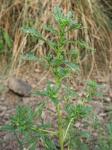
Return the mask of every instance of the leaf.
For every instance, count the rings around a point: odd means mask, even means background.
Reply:
[[[87,131],[80,131],[80,136],[89,140],[91,136],[89,132]]]
[[[64,62],[63,57],[59,57],[61,58],[53,58],[51,64],[52,65],[55,67],[58,66],[63,65],[63,60]]]
[[[88,96],[87,97],[88,100],[93,100],[91,99],[95,96],[97,96],[97,92],[98,86],[96,82],[92,80],[89,80],[87,81],[86,92]]]
[[[77,43],[80,47],[81,48],[86,48],[87,47],[87,43],[85,41],[79,40],[78,39]]]
[[[6,43],[9,48],[12,48],[13,42],[13,41],[9,35],[7,31],[6,33],[4,30],[3,35],[3,37]]]
[[[40,117],[44,108],[44,103],[40,104],[38,104],[38,105],[35,109],[34,113],[34,117]]]
[[[54,16],[57,22],[60,23],[60,22],[64,17],[63,11],[62,10],[59,6],[55,6],[53,10]]]
[[[79,56],[79,50],[77,49],[71,49],[69,53],[74,57],[72,58],[76,58],[75,59]]]
[[[79,47],[81,48],[85,48],[89,51],[87,52],[95,52],[96,50],[88,45],[89,44],[82,40],[77,40],[77,42],[76,42]]]
[[[52,27],[54,26],[48,25],[44,25],[44,29],[47,31],[53,33],[51,34],[57,35],[59,33]]]
[[[26,27],[27,28],[22,28],[22,30],[23,32],[31,35],[32,36],[34,36],[38,38],[39,39],[43,39],[42,34],[35,29],[34,28]]]
[[[109,133],[111,137],[112,135],[112,123],[108,123],[110,124],[107,124],[108,133]]]
[[[78,93],[72,88],[68,86],[64,88],[64,92],[66,94],[64,95],[66,99],[72,100],[74,97],[78,98]]]
[[[55,50],[57,47],[57,43],[53,41],[49,40],[46,41],[50,47],[51,48]]]
[[[35,57],[35,54],[31,52],[28,53],[23,55],[20,57],[24,60],[33,61],[37,61],[38,59],[36,55]]]
[[[47,95],[54,104],[57,104],[58,103],[58,99],[56,98],[58,97],[57,94],[58,96],[58,92],[60,88],[59,86],[55,85],[50,82],[48,82],[46,92]]]
[[[81,150],[89,150],[89,149],[88,145],[84,143],[80,143],[80,147],[79,145],[80,149]]]
[[[81,24],[75,22],[71,22],[70,25],[70,30],[73,29],[80,29],[81,28]]]
[[[80,66],[74,63],[66,62],[65,62],[66,65],[73,71],[80,71],[79,67]]]
[[[0,40],[0,53],[4,52],[3,51],[4,45],[2,40]]]
[[[26,131],[30,130],[33,125],[34,121],[34,113],[30,107],[26,106],[22,105],[24,106],[18,106],[16,109],[16,114],[12,116],[11,117],[10,121],[12,126],[15,127],[13,128],[19,131],[17,132],[24,133]]]
[[[66,16],[66,18],[68,18],[69,19],[73,17],[73,13],[70,11],[69,10]]]
[[[55,143],[48,137],[44,137],[44,142],[46,149],[47,150],[57,150]]]
[[[6,131],[13,132],[15,130],[12,125],[8,124],[3,126],[0,128],[0,131]]]
[[[55,68],[54,67],[54,72],[55,76],[59,77],[61,79],[65,78],[66,77],[67,77],[70,72],[68,68],[64,68],[60,66],[61,67]]]
[[[70,118],[74,118],[76,120],[82,118],[82,117],[86,117],[88,114],[89,113],[91,112],[91,107],[87,106],[83,106],[82,104],[78,104],[74,106],[73,104],[68,104],[70,105],[67,105],[65,109],[68,114],[68,115]]]

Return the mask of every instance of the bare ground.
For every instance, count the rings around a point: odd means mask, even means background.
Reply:
[[[37,106],[40,101],[42,101],[42,98],[40,97],[21,97],[8,90],[6,86],[6,80],[1,80],[1,86],[2,84],[5,88],[0,94],[0,126],[1,126],[8,123],[9,121],[10,116],[15,113],[16,107],[16,106],[25,104],[30,106],[33,107]],[[111,94],[112,93],[108,94],[108,84],[106,83],[100,83],[104,85],[101,91],[104,95],[102,99],[97,99],[89,104],[93,106],[95,112],[96,112],[102,122],[106,124],[109,120],[108,112],[111,111],[112,111],[109,106],[111,106],[112,104],[112,99]],[[34,74],[29,76],[25,75],[26,76],[22,77],[23,79],[28,81],[35,90],[37,86],[39,90],[40,89],[43,89],[45,86],[46,81],[51,78],[51,77],[48,72],[43,72],[39,73],[36,73],[35,77]],[[13,134],[4,132],[0,132],[0,150],[17,150],[18,148],[17,143],[14,138]],[[52,120],[55,119],[55,115],[53,116],[48,114],[47,109],[46,111],[46,115],[44,116],[47,121],[56,122]],[[50,102],[47,107],[49,109],[54,109],[52,105]],[[79,125],[77,122],[76,126],[80,127],[80,122]],[[38,149],[41,150],[41,148]],[[80,88],[79,86],[78,88]],[[56,110],[52,110],[54,111]]]

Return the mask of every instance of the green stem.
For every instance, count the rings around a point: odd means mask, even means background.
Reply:
[[[40,131],[44,133],[48,133],[52,135],[57,135],[57,132],[52,131],[43,129],[38,128],[40,129],[32,128],[32,130],[37,132]]]
[[[66,138],[70,127],[74,119],[75,118],[72,118],[69,123],[67,127],[66,132],[65,132],[63,140],[65,141]]]
[[[59,142],[61,150],[64,150],[64,146],[63,133],[62,120],[62,115],[60,107],[60,104],[59,104],[56,106],[58,118],[58,132]]]

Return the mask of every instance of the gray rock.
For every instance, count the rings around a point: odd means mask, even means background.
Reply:
[[[21,96],[30,96],[32,89],[32,87],[26,82],[20,79],[15,77],[11,77],[8,81],[8,88],[15,93]]]

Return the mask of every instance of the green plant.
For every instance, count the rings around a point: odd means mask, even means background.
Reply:
[[[13,43],[12,39],[8,33],[9,32],[7,32],[2,29],[0,29],[0,35],[1,33],[0,42],[0,54],[10,54]]]
[[[42,124],[37,126],[35,122],[35,119],[37,119],[42,115],[42,111],[45,105],[41,104],[34,110],[33,111],[30,107],[24,106],[18,106],[16,110],[16,114],[10,118],[10,123],[2,127],[1,130],[8,131],[13,133],[19,145],[20,150],[27,148],[28,150],[32,150],[36,149],[38,141],[39,142],[44,140],[45,145],[51,144],[51,146],[53,145],[51,141],[50,141],[48,136],[47,135],[49,132],[52,136],[52,134],[56,134],[55,133],[51,131],[51,132],[46,130],[49,126],[44,124],[44,126],[42,122],[39,122]],[[47,147],[46,145],[45,147]]]
[[[104,134],[101,134],[101,135],[98,142],[98,148],[96,149],[100,150],[100,149],[104,150],[108,150],[112,149],[112,122],[109,122],[107,125],[105,131],[104,129]]]
[[[74,63],[69,60],[67,55],[65,51],[66,46],[70,43],[75,44],[79,42],[77,41],[68,39],[67,36],[72,30],[75,30],[80,29],[81,25],[75,21],[72,12],[68,12],[65,16],[62,10],[62,9],[58,7],[58,6],[54,8],[53,14],[56,21],[56,27],[49,25],[44,26],[44,29],[53,34],[54,40],[50,40],[45,38],[40,32],[32,28],[22,28],[22,30],[26,33],[36,37],[38,40],[43,41],[53,50],[48,52],[47,56],[43,57],[44,64],[48,64],[47,65],[52,74],[54,78],[55,82],[54,84],[49,81],[47,85],[46,90],[34,92],[33,95],[36,95],[47,96],[55,108],[57,116],[57,129],[52,129],[50,125],[49,129],[41,120],[40,122],[40,126],[35,124],[34,120],[37,115],[35,115],[35,111],[33,111],[29,108],[23,107],[19,107],[15,116],[11,117],[11,123],[9,126],[5,126],[5,128],[10,130],[14,132],[18,141],[20,145],[21,150],[22,149],[26,146],[25,145],[29,143],[29,147],[26,148],[31,149],[35,149],[36,147],[37,139],[39,139],[46,149],[51,150],[57,149],[56,146],[55,142],[52,141],[56,137],[58,140],[58,146],[61,150],[65,150],[65,146],[69,149],[74,149],[75,147],[71,143],[72,138],[71,133],[71,129],[74,129],[74,126],[75,122],[87,116],[91,109],[89,106],[85,105],[83,99],[81,102],[74,105],[71,97],[73,97],[75,93],[76,98],[79,94],[75,92],[69,86],[63,83],[66,79],[70,77],[71,73],[75,72],[76,73],[80,73],[80,71],[77,60],[78,55],[78,51],[76,50],[70,49],[70,50],[75,58],[75,62]],[[90,84],[91,87],[89,92],[91,97],[95,94],[94,93],[96,86],[95,84]],[[33,60],[37,60],[35,56],[31,53],[22,59]],[[60,93],[64,91],[62,86],[64,84],[64,90],[70,91],[67,96],[66,94],[60,98]],[[45,106],[40,108],[38,112],[40,111],[44,111]],[[22,137],[22,142],[19,137]],[[28,142],[30,141],[31,143]]]

